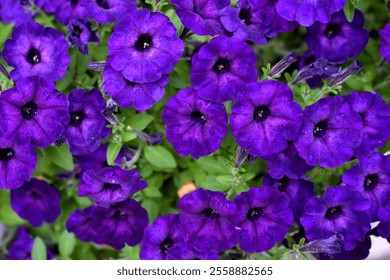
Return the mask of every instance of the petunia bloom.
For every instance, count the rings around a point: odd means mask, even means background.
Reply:
[[[169,78],[168,75],[164,75],[157,81],[146,83],[138,83],[132,82],[126,79],[121,72],[117,71],[111,67],[110,63],[107,61],[103,71],[103,87],[107,94],[111,96],[115,102],[122,107],[127,108],[133,107],[137,110],[145,110],[149,109],[165,95],[165,86],[168,82]]]
[[[104,168],[97,172],[90,170],[83,173],[81,184],[79,186],[78,192],[79,196],[86,196],[95,201],[99,206],[106,207],[126,200],[132,196],[135,193],[147,187],[147,183],[142,180],[142,178],[136,170],[125,170],[116,166]]]
[[[75,89],[70,92],[68,99],[69,99],[69,107],[70,119],[69,124],[65,130],[64,135],[71,150],[72,154],[77,155],[87,154],[88,153],[93,152],[98,149],[102,138],[107,138],[110,134],[110,129],[106,127],[108,123],[102,113],[106,107],[106,102],[101,93],[96,88],[89,91],[81,89]]]
[[[239,100],[232,106],[232,114],[230,118],[232,133],[241,149],[247,149],[249,154],[253,156],[268,156],[282,151],[288,147],[288,140],[294,140],[301,125],[302,115],[302,110],[299,104],[294,102],[293,93],[287,85],[278,81],[263,81],[263,82],[250,84],[243,88],[237,98]]]
[[[315,54],[316,58],[324,58],[331,62],[335,63],[342,64],[351,58],[355,58],[364,50],[369,38],[369,33],[364,27],[364,15],[358,10],[355,11],[353,22],[349,22],[346,17],[343,11],[341,11],[333,15],[331,21],[326,24],[316,23],[307,29],[307,33],[305,39],[310,52],[311,51]]]
[[[33,173],[35,169],[37,162],[37,155],[33,148],[27,143],[24,144],[9,140],[5,137],[0,137],[0,190],[5,189],[13,189],[18,188],[22,186],[24,181],[28,181]]]
[[[366,199],[370,200],[371,206],[369,213],[370,213],[371,221],[374,222],[378,220],[378,210],[381,200],[385,196],[387,191],[390,190],[390,156],[384,156],[380,153],[376,153],[369,157],[359,159],[359,164],[353,167],[343,175],[342,179],[345,184],[358,190]]]
[[[214,152],[220,147],[223,138],[227,132],[227,126],[228,118],[224,105],[202,99],[197,91],[192,89],[183,89],[174,96],[170,98],[166,104],[162,114],[162,118],[167,128],[166,133],[168,140],[179,154],[183,156],[191,155],[196,158],[207,155]]]
[[[220,21],[219,14],[219,10],[229,6],[231,1],[227,0],[216,0],[212,1],[202,0],[171,0],[171,2],[176,8],[176,12],[185,27],[189,29],[198,35],[205,36],[209,35],[212,36],[216,35],[220,35],[224,33],[224,29]]]
[[[72,19],[82,19],[87,17],[87,12],[84,6],[84,0],[44,0],[42,1],[38,1],[38,5],[41,5],[44,10],[48,13],[54,14],[55,19],[66,26]]]
[[[83,54],[88,56],[89,52],[88,43],[91,42],[99,43],[99,39],[96,32],[92,31],[92,23],[88,21],[80,19],[73,19],[69,21],[67,27],[68,31],[68,35],[67,39],[72,47],[77,46],[78,50]]]
[[[70,118],[68,111],[68,101],[66,96],[55,89],[55,85],[52,81],[38,77],[28,77],[18,81],[14,87],[3,92],[0,97],[0,127],[6,128],[2,136],[14,140],[31,141],[32,146],[41,148],[46,147],[61,137]]]
[[[238,210],[237,215],[239,220],[238,225],[241,229],[240,247],[245,251],[249,253],[266,251],[275,246],[275,242],[281,242],[289,230],[293,222],[293,215],[289,205],[289,199],[283,194],[272,188],[266,187],[259,188],[253,187],[249,191],[240,193],[234,200]]]
[[[208,250],[203,251],[199,251],[195,249],[187,243],[183,241],[181,241],[176,246],[172,248],[167,252],[167,256],[166,259],[169,260],[220,260],[220,258],[218,254],[212,251]]]
[[[162,260],[167,259],[167,255],[171,249],[178,245],[179,241],[183,241],[183,238],[181,230],[181,226],[178,215],[168,214],[168,215],[159,217],[154,221],[152,225],[146,228],[144,232],[144,236],[140,244],[140,258],[143,260]]]
[[[81,210],[77,209],[70,214],[66,224],[66,228],[68,232],[74,233],[76,237],[82,241],[87,242],[94,242],[99,244],[97,239],[97,234],[94,227],[94,223],[98,223],[99,219],[95,214],[95,210],[98,206],[93,205]]]
[[[358,241],[364,241],[367,233],[370,229],[370,218],[368,213],[370,206],[370,202],[361,195],[358,191],[354,190],[347,186],[340,186],[336,187],[328,187],[321,198],[313,197],[306,204],[305,209],[300,221],[305,230],[305,235],[309,241],[328,238],[332,235],[337,234],[341,234],[344,238],[343,246],[344,250],[351,250],[356,246]]]
[[[185,241],[199,251],[210,250],[217,252],[222,252],[229,249],[238,243],[240,236],[240,231],[238,227],[237,207],[233,201],[229,201],[223,193],[200,189],[182,197],[178,203],[180,221],[183,227],[183,231]]]
[[[142,9],[129,14],[126,18],[118,22],[108,42],[108,51],[110,58],[110,64],[113,69],[121,72],[126,79],[132,82],[142,83],[153,82],[161,79],[163,75],[170,73],[183,54],[184,48],[184,44],[182,40],[177,38],[175,26],[170,22],[168,17],[161,13],[157,12],[150,12],[146,9]]]
[[[136,0],[83,0],[83,7],[85,7],[87,14],[94,20],[99,23],[107,23],[114,22],[121,19],[126,18],[127,15],[137,9],[137,5]]]
[[[357,157],[363,157],[372,154],[376,148],[380,148],[384,146],[386,142],[390,137],[390,107],[382,98],[378,93],[366,92],[359,93],[355,92],[351,92],[349,95],[345,96],[345,101],[351,106],[351,110],[359,114],[362,120],[363,125],[362,136],[362,141],[360,145],[354,149],[354,155]]]
[[[5,23],[14,23],[15,25],[19,25],[24,23],[27,22],[31,22],[33,21],[33,17],[35,14],[29,9],[31,9],[29,1],[13,0],[2,0],[0,4],[0,21],[4,22]]]
[[[63,34],[54,28],[46,27],[34,22],[30,22],[18,26],[13,30],[12,37],[5,42],[3,53],[4,59],[13,69],[10,74],[13,80],[19,80],[24,77],[33,76],[41,76],[53,81],[59,80],[64,77],[70,62],[70,57],[67,52],[69,47]]]
[[[263,186],[271,187],[276,189],[287,196],[289,200],[291,210],[292,210],[294,215],[294,219],[298,222],[303,212],[305,204],[309,199],[315,195],[313,182],[305,178],[297,179],[293,179],[286,176],[280,179],[275,179],[267,174],[263,179]]]
[[[60,205],[60,192],[53,186],[44,181],[33,178],[30,182],[25,182],[22,187],[12,190],[11,191],[11,205],[13,210],[22,218],[28,221],[32,226],[37,227],[41,226],[44,222],[48,223],[52,223],[57,219],[61,212]]]
[[[280,16],[290,21],[297,21],[301,25],[307,27],[312,25],[316,21],[323,23],[328,23],[331,19],[331,15],[336,12],[342,10],[347,0],[301,0],[297,2],[296,0],[279,0],[276,6],[278,12]]]
[[[358,113],[351,111],[349,104],[345,102],[344,98],[339,95],[334,97],[326,97],[321,99],[312,105],[306,107],[303,113],[303,124],[300,129],[298,136],[295,141],[295,146],[300,156],[305,159],[309,165],[314,165],[318,164],[322,167],[331,168],[337,167],[352,158],[354,149],[360,145],[362,137],[362,132],[363,126],[361,118]]]
[[[388,63],[390,63],[390,23],[386,25],[385,26],[379,33],[380,35],[380,53],[383,58],[385,58]]]
[[[247,43],[235,38],[229,38],[225,36],[220,36],[213,39],[208,43],[200,48],[199,52],[195,54],[192,60],[192,66],[190,74],[191,81],[193,88],[199,91],[199,95],[203,98],[217,102],[223,102],[234,99],[239,89],[248,83],[257,82],[258,76],[256,67],[257,61],[255,52]]]

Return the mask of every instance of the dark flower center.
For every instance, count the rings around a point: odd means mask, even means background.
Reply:
[[[174,241],[169,237],[167,237],[167,239],[166,237],[160,245],[160,248],[163,254],[165,255],[168,250],[169,249],[174,245]]]
[[[289,178],[285,176],[283,178],[278,181],[278,190],[282,192],[285,192],[287,189],[289,185]]]
[[[34,191],[31,192],[31,197],[36,200],[41,199],[42,198],[40,194],[38,192]]]
[[[31,101],[22,106],[21,109],[22,117],[26,120],[32,120],[35,115],[37,114],[38,108],[37,104],[35,102]]]
[[[325,135],[328,128],[328,122],[325,120],[319,122],[314,126],[313,133],[314,137],[318,138],[322,138]]]
[[[331,39],[335,37],[340,34],[341,30],[341,29],[340,25],[333,23],[329,23],[326,28],[324,32],[324,33],[327,37]]]
[[[29,4],[29,0],[20,0],[20,4],[23,6],[25,6]]]
[[[80,110],[79,110],[70,114],[70,125],[77,127],[80,126],[85,117],[85,115],[84,111]]]
[[[109,4],[107,0],[97,0],[97,5],[103,9],[107,10],[111,8],[110,7]]]
[[[71,4],[74,6],[78,4],[79,0],[70,0]]]
[[[14,150],[13,150],[10,148],[6,148],[4,149],[0,149],[0,161],[9,161],[13,158],[15,154]]]
[[[203,211],[203,215],[204,215],[208,218],[214,219],[218,219],[220,217],[218,213],[219,212],[217,212],[214,210],[210,208],[208,208]]]
[[[117,184],[105,183],[104,182],[103,189],[109,191],[114,191],[121,188],[121,185]]]
[[[71,34],[72,37],[75,37],[79,38],[82,32],[82,29],[77,25],[73,25],[73,30]]]
[[[372,191],[378,184],[379,180],[379,176],[376,174],[370,174],[366,176],[364,182],[364,190],[368,191]]]
[[[325,217],[328,220],[334,220],[338,218],[342,213],[342,207],[340,206],[336,206],[334,207],[328,208],[326,212]]]
[[[35,65],[41,62],[41,58],[40,51],[37,49],[33,47],[31,47],[28,52],[26,58],[28,63],[32,64],[30,65]]]
[[[257,122],[263,122],[269,117],[271,112],[270,111],[268,107],[268,106],[263,105],[261,106],[256,107],[253,116],[253,120]]]
[[[251,25],[252,23],[252,14],[250,9],[241,9],[239,14],[239,18],[247,25]]]
[[[148,34],[144,34],[140,35],[135,44],[135,49],[140,52],[144,52],[152,48],[153,44],[152,36]]]
[[[264,212],[262,208],[258,207],[257,208],[253,208],[249,209],[248,214],[247,212],[247,217],[250,222],[254,222],[258,221]]]
[[[195,111],[191,113],[191,116],[190,114],[192,120],[197,123],[201,124],[205,124],[207,120],[206,116],[201,112],[199,111]]]
[[[230,61],[225,58],[219,58],[216,62],[213,67],[213,71],[217,74],[223,74],[229,71],[230,69]]]

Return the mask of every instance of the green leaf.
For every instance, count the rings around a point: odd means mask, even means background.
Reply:
[[[71,154],[68,146],[64,144],[65,145],[63,145],[59,147],[53,146],[49,146],[49,147],[45,149],[45,152],[48,157],[53,163],[62,168],[70,171],[74,169],[74,166],[72,154]]]
[[[110,142],[108,147],[107,150],[107,163],[112,166],[117,157],[122,147],[122,143],[112,143]]]
[[[355,7],[353,3],[351,2],[353,1],[348,1],[344,7],[344,12],[349,22],[352,22],[354,17]]]
[[[162,146],[146,146],[144,149],[144,153],[146,160],[156,167],[163,169],[170,168],[176,168],[177,165],[175,160],[171,153],[164,147]]]
[[[72,254],[74,250],[76,241],[76,239],[73,233],[70,233],[65,230],[64,230],[61,235],[60,238],[58,246],[59,246],[59,251],[61,256],[67,258],[69,258]]]
[[[145,199],[141,204],[142,206],[147,212],[149,216],[149,221],[151,222],[158,217],[160,208],[159,206],[154,200],[150,199]]]
[[[32,253],[32,259],[35,260],[47,260],[47,256],[46,247],[44,243],[40,237],[36,237],[34,241],[34,243]]]
[[[231,175],[230,175],[222,176],[212,176],[208,177],[208,179],[201,184],[199,186],[205,189],[206,189],[214,191],[226,192],[227,191],[231,188]],[[225,176],[228,176],[229,176],[229,178],[227,177]]]
[[[142,189],[142,193],[147,197],[152,198],[161,198],[162,196],[161,192],[155,187],[153,186],[149,186],[143,190]]]
[[[125,126],[126,129],[126,126],[130,126],[130,127],[141,131],[145,129],[154,119],[153,116],[146,114],[139,114],[128,117],[124,122]]]
[[[197,160],[197,164],[204,170],[210,174],[226,174],[230,172],[230,171],[227,165],[226,164],[226,160],[225,163],[221,157],[217,160],[211,157],[202,157]]]
[[[0,193],[0,221],[4,224],[8,226],[12,226],[19,225],[23,224],[24,221],[15,213],[11,207],[10,202],[10,191],[5,190],[1,190]]]

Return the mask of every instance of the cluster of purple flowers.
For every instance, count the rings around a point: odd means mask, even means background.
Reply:
[[[301,26],[307,27],[305,39],[308,49],[299,62],[300,69],[292,85],[305,81],[314,88],[326,79],[334,78],[328,85],[334,87],[362,68],[355,61],[344,71],[338,66],[359,56],[368,44],[369,34],[364,27],[364,14],[357,10],[350,22],[342,10],[347,0],[239,0],[234,8],[229,0],[170,0],[184,27],[181,35],[167,16],[160,12],[138,9],[136,0],[36,0],[18,1],[4,0],[0,5],[0,21],[16,24],[11,37],[5,41],[1,56],[12,70],[9,75],[15,84],[0,94],[0,189],[9,189],[11,208],[33,227],[55,222],[60,215],[60,190],[42,178],[32,178],[38,161],[36,149],[52,148],[64,141],[77,161],[79,183],[77,196],[89,198],[93,204],[83,209],[76,209],[67,218],[66,229],[82,241],[108,245],[117,250],[140,244],[140,259],[220,259],[224,252],[238,248],[247,253],[263,252],[272,249],[277,242],[283,242],[292,227],[301,229],[308,243],[300,250],[317,254],[322,258],[365,258],[370,246],[371,223],[379,222],[376,232],[390,241],[390,157],[377,152],[390,139],[390,107],[378,93],[367,91],[324,97],[303,108],[296,100],[290,85],[274,79],[296,60],[291,54],[273,68],[266,79],[260,80],[257,66],[259,61],[252,44],[265,44],[270,39]],[[137,197],[147,184],[136,170],[117,166],[108,166],[106,158],[108,144],[103,141],[111,136],[107,114],[108,105],[115,101],[120,107],[143,111],[151,108],[163,98],[170,74],[181,59],[185,49],[183,38],[190,33],[214,37],[198,49],[191,58],[190,87],[181,89],[169,98],[162,111],[162,120],[166,127],[166,138],[178,155],[197,158],[217,152],[229,130],[243,154],[266,161],[268,169],[260,187],[253,187],[231,199],[224,193],[200,188],[178,200],[179,213],[160,216],[149,226],[149,216]],[[114,29],[108,40],[108,55],[106,61],[94,64],[102,73],[102,90],[75,88],[67,95],[58,91],[55,82],[65,77],[71,60],[67,49],[76,46],[83,55],[89,55],[88,42],[100,43],[89,17],[98,24],[115,23]],[[353,160],[359,161],[343,174],[338,186],[329,186],[320,197],[316,196],[314,183],[305,176],[312,168],[337,168]],[[9,259],[30,259],[33,241],[27,229],[19,226],[15,239],[7,250]],[[67,26],[67,37],[53,27],[46,27],[32,20],[40,9],[53,15],[58,22]],[[380,53],[390,64],[390,24],[380,31],[381,40]],[[130,160],[135,156],[124,147],[116,158],[116,165],[120,165],[123,158]],[[48,259],[54,258],[53,252],[47,250]]]

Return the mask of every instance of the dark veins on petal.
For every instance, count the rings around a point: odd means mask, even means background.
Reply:
[[[32,101],[29,102],[25,104],[25,105],[21,107],[21,111],[22,117],[26,120],[32,120],[37,113],[38,109],[38,107],[36,103]]]
[[[324,32],[324,33],[327,37],[331,39],[339,35],[341,31],[341,26],[338,24],[333,23],[329,23],[326,28]]]
[[[313,133],[314,137],[318,138],[322,138],[325,135],[328,128],[328,122],[325,120],[319,122],[314,126]]]
[[[213,67],[213,71],[218,75],[223,74],[229,71],[230,69],[230,61],[228,59],[224,58],[219,58],[216,62]]]
[[[173,247],[174,243],[174,241],[169,237],[165,238],[163,241],[162,243],[161,241],[160,247],[161,251],[165,256],[166,254],[166,253],[169,249]]]
[[[191,116],[190,114],[192,120],[197,123],[201,124],[205,124],[207,120],[206,116],[201,112],[199,111],[195,111],[191,113]]]
[[[247,25],[251,25],[252,23],[252,14],[250,9],[241,9],[239,14],[239,18]]]
[[[107,10],[111,8],[110,7],[109,4],[107,0],[97,0],[97,5],[103,9]]]
[[[71,35],[72,37],[76,37],[79,38],[82,32],[82,29],[77,25],[73,25],[73,30]]]
[[[334,220],[338,218],[342,213],[342,207],[340,206],[336,206],[334,207],[328,208],[326,212],[325,217],[328,220]]]
[[[289,178],[286,176],[283,177],[283,178],[278,181],[278,190],[282,192],[285,192],[287,189],[289,185]]]
[[[10,148],[6,148],[4,149],[0,149],[0,161],[7,161],[11,160],[14,156],[15,154],[14,150],[13,150]]]
[[[135,44],[135,49],[140,52],[144,52],[148,50],[153,47],[153,39],[151,35],[147,34],[141,34],[137,40]]]
[[[373,190],[378,184],[379,180],[379,176],[376,174],[370,174],[366,176],[364,182],[364,190],[369,191]]]
[[[28,52],[26,56],[26,58],[27,62],[31,64],[31,65],[35,65],[41,62],[41,58],[40,51],[37,49],[33,47],[31,47]]]
[[[104,183],[103,188],[105,190],[114,191],[121,188],[121,185],[118,184]]]
[[[77,127],[80,126],[85,117],[85,115],[84,111],[80,110],[79,110],[70,114],[70,125]]]
[[[258,207],[257,208],[253,208],[249,209],[248,214],[247,212],[247,217],[250,222],[254,222],[258,221],[264,212],[262,208]]]
[[[270,111],[268,107],[268,106],[263,105],[261,106],[256,107],[253,116],[253,120],[256,122],[262,122],[266,120],[270,115],[271,112]]]

